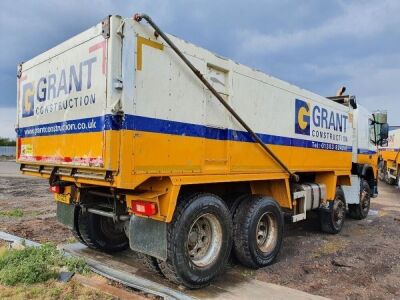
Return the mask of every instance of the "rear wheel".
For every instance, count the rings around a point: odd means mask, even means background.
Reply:
[[[320,211],[320,215],[321,229],[323,232],[335,234],[340,232],[343,226],[346,212],[346,206],[345,199],[343,191],[340,187],[337,187],[336,192],[335,200],[329,202],[329,208],[325,210],[325,209]]]
[[[98,249],[107,252],[115,252],[124,250],[129,247],[129,241],[124,231],[123,224],[115,223],[112,218],[110,218],[87,212],[80,210],[78,217],[78,229],[82,238],[87,246],[94,249]]]
[[[234,231],[233,235],[234,241],[234,251],[237,258],[244,265],[253,268],[257,268],[266,266],[272,263],[278,254],[280,250],[282,242],[284,222],[282,212],[278,204],[271,198],[263,196],[253,196],[247,201],[243,201],[237,209],[234,218]]]
[[[149,255],[137,252],[138,261],[139,261],[141,265],[142,265],[149,270],[156,273],[161,273],[160,267],[158,266],[158,262],[156,258]]]
[[[369,215],[368,214],[370,207],[370,196],[371,192],[370,187],[367,181],[363,179],[361,179],[361,184],[359,204],[349,204],[348,206],[349,210],[349,214],[351,218],[360,220],[365,218]]]
[[[80,206],[75,206],[74,218],[74,222],[73,229],[71,230],[73,235],[77,241],[85,245],[87,245],[85,241],[82,237],[78,227],[78,218],[81,210]]]
[[[199,288],[209,284],[214,278],[223,272],[231,250],[232,242],[231,232],[232,230],[232,222],[231,215],[225,203],[218,197],[212,194],[206,194],[203,193],[181,199],[176,209],[173,220],[167,227],[167,239],[168,245],[166,261],[159,261],[159,266],[163,274],[171,281],[177,284],[182,284],[189,288]]]

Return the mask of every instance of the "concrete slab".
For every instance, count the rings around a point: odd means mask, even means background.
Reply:
[[[22,175],[19,169],[20,167],[21,166],[14,161],[0,161],[0,177],[21,177],[30,178]]]
[[[208,287],[197,290],[190,290],[180,287],[168,282],[159,274],[155,274],[148,270],[144,270],[141,265],[137,264],[135,260],[136,256],[134,252],[129,250],[116,254],[111,255],[90,249],[79,243],[62,245],[62,248],[69,253],[84,258],[93,269],[102,275],[136,288],[158,295],[167,299],[227,299],[238,300],[249,299],[253,300],[260,299],[288,300],[292,299],[301,300],[315,300],[328,299],[323,297],[313,295],[293,289],[245,277],[234,270],[230,270]]]

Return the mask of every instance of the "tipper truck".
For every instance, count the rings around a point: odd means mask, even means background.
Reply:
[[[57,202],[57,219],[71,229],[77,239],[89,247],[111,252],[130,248],[138,253],[141,261],[173,282],[197,289],[208,284],[222,272],[232,251],[242,265],[254,268],[265,267],[273,262],[281,248],[284,220],[296,222],[306,219],[311,210],[318,211],[322,230],[329,233],[339,233],[343,225],[347,208],[354,218],[363,219],[368,212],[371,197],[377,193],[376,146],[387,138],[387,126],[381,125],[378,133],[374,116],[358,105],[354,96],[343,95],[343,90],[329,98],[321,96],[222,57],[173,36],[165,34],[147,15],[135,15],[134,19],[108,16],[99,24],[18,66],[17,161],[23,174],[46,178]]]
[[[397,128],[389,131],[388,143],[384,147],[380,147],[380,159],[381,157],[380,166],[380,178],[389,184],[394,185],[394,184],[400,187],[400,128]]]

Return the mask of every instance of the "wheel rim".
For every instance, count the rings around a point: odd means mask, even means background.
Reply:
[[[100,227],[101,231],[107,239],[112,240],[113,240],[120,237],[121,235],[125,234],[122,226],[117,226],[111,218],[101,216],[100,219]]]
[[[217,258],[222,245],[222,227],[216,216],[208,213],[200,216],[193,222],[190,228],[187,239],[187,249],[191,262],[197,266],[201,267],[205,267],[213,263]]]
[[[257,224],[256,231],[256,236],[257,246],[260,251],[264,253],[268,253],[272,252],[276,245],[278,236],[278,225],[277,218],[270,212],[265,212],[260,218]]]
[[[341,226],[344,220],[345,212],[345,205],[343,201],[339,198],[336,198],[334,202],[333,213],[334,221],[336,226],[339,227]]]
[[[360,198],[361,209],[362,209],[364,213],[368,213],[369,208],[370,204],[370,196],[368,190],[364,189],[363,189],[361,193],[361,200]]]

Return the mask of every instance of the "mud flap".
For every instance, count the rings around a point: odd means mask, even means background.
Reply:
[[[57,218],[58,222],[59,222],[67,227],[72,230],[74,229],[74,219],[75,209],[75,205],[67,204],[61,202],[57,202]]]
[[[144,218],[135,216],[131,216],[129,224],[129,236],[130,248],[135,251],[149,255],[163,260],[167,260],[167,224],[164,222],[162,222],[148,218]]]

